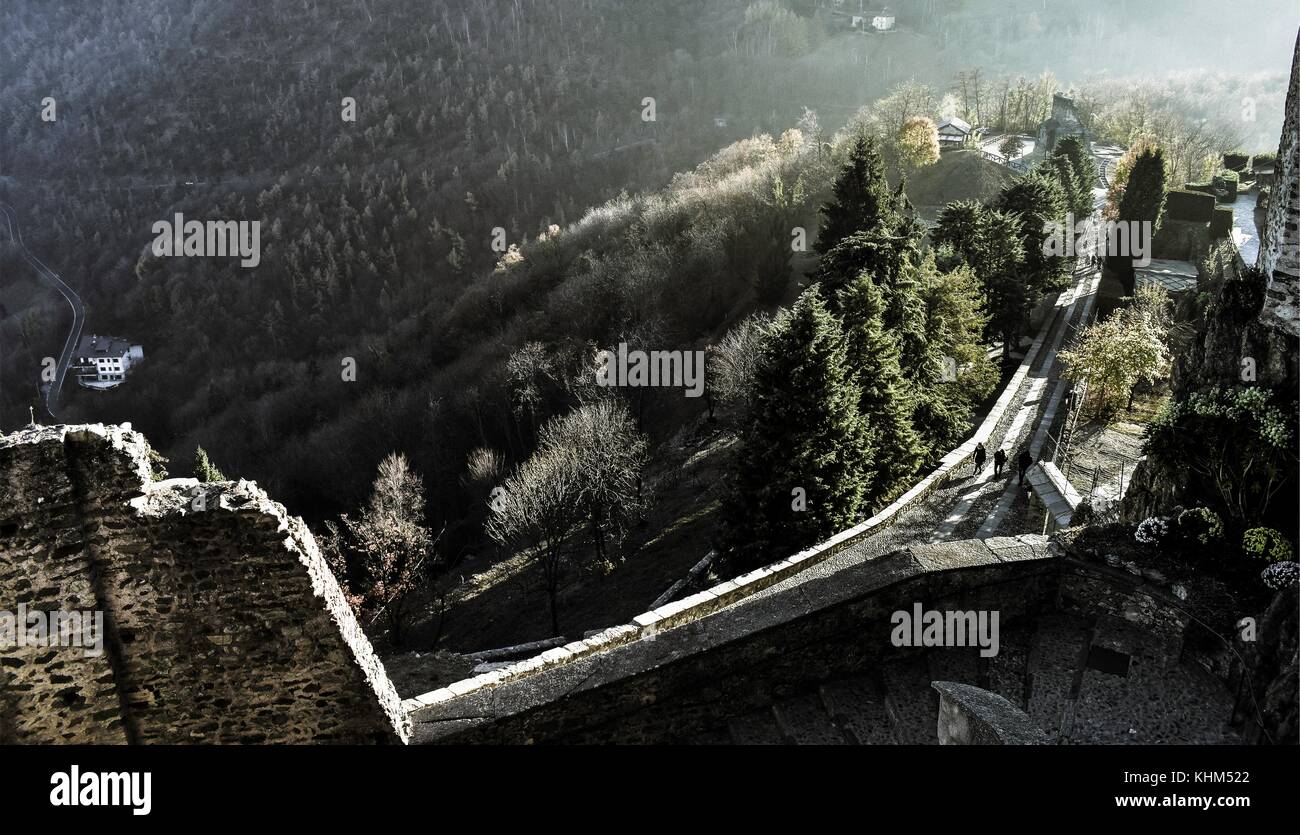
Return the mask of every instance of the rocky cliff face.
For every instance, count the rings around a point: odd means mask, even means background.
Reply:
[[[1300,335],[1300,38],[1298,38],[1285,111],[1284,124],[1278,150],[1274,186],[1262,236],[1258,265],[1268,279],[1265,315],[1271,324],[1293,336]]]
[[[87,654],[81,646],[7,645],[0,630],[0,742],[73,743],[403,742],[409,727],[396,693],[304,525],[250,482],[201,484],[189,478],[154,483],[149,476],[149,448],[142,436],[124,427],[86,426],[32,427],[0,438],[0,615],[25,610],[102,612],[103,653]]]

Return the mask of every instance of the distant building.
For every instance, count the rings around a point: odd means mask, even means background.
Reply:
[[[1074,100],[1057,92],[1053,97],[1051,115],[1038,126],[1036,150],[1040,148],[1044,156],[1052,152],[1058,140],[1070,135],[1079,136],[1086,149],[1088,143],[1087,132],[1078,114]]]
[[[82,335],[73,358],[74,365],[72,370],[81,386],[99,390],[114,388],[122,383],[135,365],[143,360],[143,350],[141,346],[133,346],[121,338],[92,335]]]
[[[938,137],[941,150],[963,147],[972,133],[972,126],[961,118],[953,116],[943,119],[937,126]]]
[[[879,14],[872,18],[871,24],[874,29],[884,32],[894,30],[896,20],[895,17],[888,7],[884,7]]]

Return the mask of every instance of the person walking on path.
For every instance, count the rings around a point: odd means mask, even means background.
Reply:
[[[1000,476],[1007,459],[1007,455],[1004,449],[1001,448],[996,451],[993,458],[994,466],[994,478],[1000,477]]]
[[[975,474],[978,475],[981,471],[986,459],[986,449],[982,443],[977,443],[973,456]]]
[[[1029,468],[1034,462],[1027,449],[1022,449],[1017,459],[1017,464],[1019,472],[1018,484],[1023,485],[1025,474]]]

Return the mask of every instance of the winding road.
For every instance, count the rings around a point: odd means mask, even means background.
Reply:
[[[63,383],[84,324],[84,305],[77,293],[28,250],[23,239],[16,211],[9,205],[0,202],[0,212],[3,216],[9,233],[9,239],[18,245],[24,257],[41,278],[53,286],[69,304],[73,312],[73,323],[56,367],[56,379],[46,387],[46,410],[52,418],[57,418],[56,411]]]

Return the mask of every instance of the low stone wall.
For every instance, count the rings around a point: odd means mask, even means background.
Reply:
[[[1033,745],[1050,744],[1047,734],[1035,725],[1026,713],[1001,696],[971,685],[959,682],[939,681],[931,685],[940,695],[938,730],[939,743],[945,745]]]
[[[124,427],[84,426],[34,427],[0,438],[0,611],[27,609],[103,612],[104,653],[89,657],[80,647],[7,647],[0,651],[0,742],[55,743],[402,742],[409,730],[399,699],[304,524],[250,482],[201,484],[187,478],[152,484],[145,439]]]
[[[491,679],[496,673],[452,685],[446,696],[409,700],[415,742],[579,743],[620,742],[667,743],[683,741],[714,729],[734,716],[831,677],[856,673],[902,651],[890,644],[891,614],[920,602],[928,609],[997,609],[1003,624],[1054,603],[1058,587],[1057,565],[1045,537],[1023,536],[916,546],[831,572],[813,572],[800,582],[749,596],[738,604],[702,617],[687,609],[641,626],[616,627],[621,643],[609,636],[588,646],[552,650],[528,662],[531,674]]]
[[[752,596],[728,608],[584,654],[535,659],[532,674],[499,681],[492,687],[464,687],[457,695],[412,708],[413,743],[514,744],[684,743],[721,737],[730,721],[794,697],[817,693],[821,683],[868,673],[921,650],[893,646],[891,615],[919,603],[928,611],[998,610],[1001,630],[1046,614],[1061,613],[1081,618],[1095,644],[1171,664],[1187,656],[1183,641],[1189,622],[1184,603],[1162,588],[1128,572],[1074,556],[1054,538],[1024,535],[914,546],[830,571],[818,570]],[[996,698],[976,699],[949,681],[947,713],[941,713],[937,734],[950,744],[1043,744],[1044,733],[1012,704],[1001,705]],[[1203,719],[1208,728],[1216,722],[1208,713]],[[1092,663],[1079,657],[1078,670]]]

